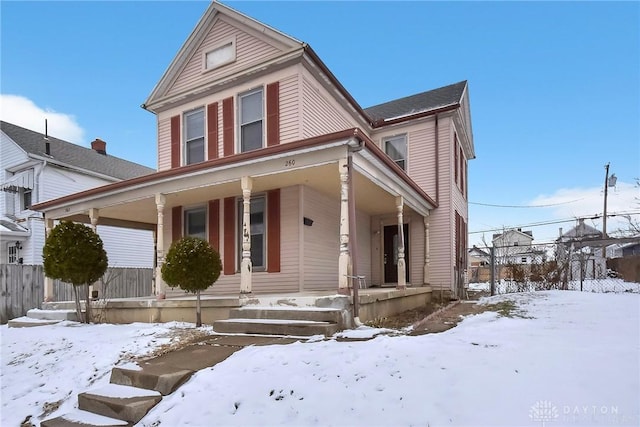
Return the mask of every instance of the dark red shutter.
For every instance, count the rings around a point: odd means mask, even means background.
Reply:
[[[235,151],[234,146],[234,101],[232,96],[223,100],[223,145],[224,157],[228,156],[233,155]]]
[[[208,152],[208,159],[214,159],[218,158],[218,103],[216,102],[207,106],[207,130]]]
[[[170,122],[170,132],[171,154],[171,168],[175,168],[180,166],[181,141],[180,134],[180,115],[171,117]]]
[[[458,183],[458,147],[457,136],[454,135],[454,170],[455,180],[456,186]]]
[[[220,233],[219,220],[220,204],[218,199],[209,201],[208,206],[208,233],[209,243],[212,248],[219,252],[219,243]]]
[[[236,200],[234,197],[224,198],[224,251],[223,270],[225,275],[231,275],[235,274],[236,247],[236,234],[235,225],[236,219],[235,208]]]
[[[182,236],[182,206],[176,206],[172,208],[172,241],[178,241]]]
[[[465,159],[464,166],[465,184],[464,188],[464,192],[465,198],[468,198],[468,163]]]
[[[277,145],[280,143],[279,124],[279,82],[275,82],[267,85],[266,110],[267,108],[267,146]]]
[[[268,191],[267,196],[267,272],[280,272],[280,241],[281,231],[280,208],[280,189]]]

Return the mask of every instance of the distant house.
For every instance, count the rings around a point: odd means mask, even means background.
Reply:
[[[92,188],[152,173],[155,170],[107,154],[105,141],[98,139],[92,142],[90,149],[9,123],[1,121],[0,129],[0,264],[42,264],[42,250],[45,239],[44,219],[42,214],[31,209],[32,205]],[[108,254],[110,266],[125,267],[152,267],[153,239],[152,232],[110,227],[101,225],[97,227]]]
[[[593,279],[606,277],[606,259],[603,255],[602,245],[597,241],[603,237],[603,233],[592,226],[585,224],[584,219],[579,219],[577,225],[565,233],[561,233],[560,237],[556,240],[558,249],[557,258],[560,265],[567,265],[568,280]]]
[[[473,267],[488,266],[490,263],[490,253],[486,250],[479,248],[475,245],[472,248],[468,249],[468,263],[469,267]]]
[[[69,218],[87,219],[88,211],[99,210],[99,221],[114,221],[135,228],[154,229],[157,235],[157,261],[160,266],[171,242],[187,235],[203,237],[220,252],[225,267],[216,285],[205,291],[210,294],[291,293],[314,291],[349,293],[352,272],[366,277],[366,286],[427,287],[453,293],[461,289],[467,262],[468,183],[467,160],[475,158],[468,84],[464,81],[362,109],[309,45],[219,3],[213,1],[142,107],[158,117],[158,172],[37,205],[48,221]],[[157,273],[157,295],[179,296],[183,293],[168,289]],[[397,69],[391,79],[401,78],[403,71]]]
[[[506,230],[502,233],[493,234],[492,243],[495,250],[496,264],[530,264],[544,262],[544,252],[533,247],[532,243],[534,239],[532,231],[524,231],[520,228],[516,228]]]

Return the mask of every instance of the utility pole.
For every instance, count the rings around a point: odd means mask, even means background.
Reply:
[[[605,239],[607,238],[607,233],[606,229],[607,221],[607,204],[609,177],[609,170],[610,162],[605,165],[606,176],[605,174],[604,191],[604,198],[603,221],[603,234],[602,238]],[[603,247],[603,257],[605,252]]]

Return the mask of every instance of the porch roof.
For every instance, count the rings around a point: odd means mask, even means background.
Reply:
[[[100,208],[100,224],[147,229],[154,229],[157,221],[155,194],[165,194],[167,207],[192,204],[211,199],[238,195],[240,178],[245,175],[254,178],[253,192],[257,192],[299,184],[308,185],[329,194],[339,194],[339,176],[336,166],[338,160],[345,157],[350,146],[354,153],[354,184],[357,189],[356,202],[360,208],[372,213],[386,212],[395,202],[395,196],[403,195],[406,206],[424,215],[437,204],[390,158],[356,127],[330,134],[176,168],[106,185],[34,205],[33,210],[44,212],[48,218],[87,222],[89,208]],[[294,164],[286,164],[286,160],[295,160]]]

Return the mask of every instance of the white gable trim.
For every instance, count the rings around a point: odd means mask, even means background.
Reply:
[[[162,97],[171,86],[186,64],[190,59],[203,41],[217,19],[225,15],[255,31],[260,35],[269,37],[277,43],[292,49],[304,46],[301,42],[271,27],[245,15],[218,2],[213,1],[207,9],[190,35],[184,43],[145,102],[142,106],[143,108],[156,102]]]

